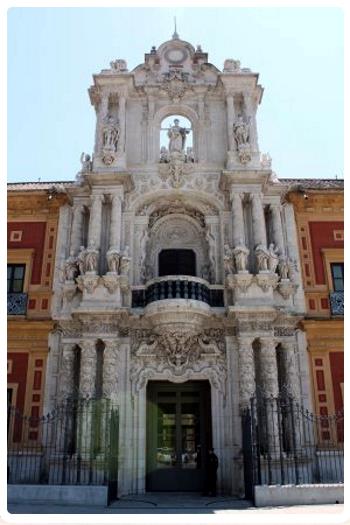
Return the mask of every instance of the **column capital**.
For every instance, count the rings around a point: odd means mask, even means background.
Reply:
[[[96,348],[96,341],[94,340],[83,340],[78,343],[82,351],[86,354],[95,352]]]
[[[263,351],[273,350],[275,351],[277,344],[278,344],[275,338],[271,336],[261,336],[263,337],[259,337],[260,344]]]

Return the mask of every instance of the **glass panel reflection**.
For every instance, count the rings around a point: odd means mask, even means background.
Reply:
[[[156,460],[157,468],[168,468],[176,465],[176,403],[158,403],[157,422],[157,443]]]
[[[200,468],[201,464],[200,443],[199,411],[199,403],[181,403],[181,437],[182,449],[181,456],[182,468],[191,469]]]

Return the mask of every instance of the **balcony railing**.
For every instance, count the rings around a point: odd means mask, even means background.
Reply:
[[[150,281],[146,284],[145,289],[133,290],[132,297],[132,307],[143,307],[152,302],[161,300],[182,299],[187,299],[200,301],[204,302],[213,307],[224,307],[223,294],[223,290],[219,288],[212,288],[204,279],[188,276],[164,276]]]
[[[344,314],[344,291],[336,291],[338,292],[334,292],[330,293],[330,304],[331,314],[334,315],[338,315],[343,316]]]
[[[27,311],[27,301],[28,295],[25,293],[7,293],[7,315],[25,315]]]

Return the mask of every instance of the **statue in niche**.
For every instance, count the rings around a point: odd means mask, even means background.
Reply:
[[[140,269],[142,281],[146,279],[146,272],[145,263],[147,252],[147,247],[149,240],[149,234],[147,228],[142,232],[140,239]]]
[[[109,116],[106,120],[106,123],[103,129],[103,149],[109,151],[116,151],[119,138],[120,134],[120,129],[117,121],[115,121],[113,117]]]
[[[246,272],[247,270],[248,258],[250,250],[245,246],[243,240],[239,238],[239,242],[238,244],[233,250],[233,256],[237,272]]]
[[[179,119],[174,119],[174,125],[168,129],[169,145],[168,149],[170,153],[179,152],[177,153],[181,153],[185,150],[186,135],[189,134],[190,130],[183,128],[179,125]]]
[[[244,118],[240,115],[236,121],[233,126],[233,130],[235,139],[238,146],[248,144],[249,142],[249,124],[242,119]]]
[[[233,251],[232,248],[230,248],[229,244],[225,244],[224,247],[224,256],[223,261],[224,259],[224,264],[225,274],[230,274],[234,273],[233,255]]]
[[[268,267],[269,253],[265,247],[261,244],[258,244],[255,249],[255,253],[257,261],[257,268],[259,272],[264,271],[268,271]]]
[[[95,247],[95,244],[93,240],[91,240],[87,249],[86,248],[85,263],[86,272],[95,272],[97,271],[98,261],[98,251]]]
[[[269,255],[268,262],[268,269],[273,273],[275,273],[279,262],[278,250],[275,247],[274,242],[269,245],[268,251]]]
[[[288,259],[285,255],[281,254],[279,258],[278,267],[278,271],[282,280],[284,280],[289,279],[290,269],[290,265]]]
[[[81,166],[82,164],[81,171],[82,173],[87,172],[91,172],[92,168],[92,164],[91,157],[89,154],[85,154],[83,151],[80,158]]]
[[[203,264],[201,268],[201,277],[207,281],[210,282],[211,278],[210,264]]]
[[[80,246],[80,250],[78,255],[77,258],[77,262],[79,273],[80,275],[84,275],[85,271],[86,271],[85,264],[86,251],[84,246]]]
[[[109,272],[115,273],[117,274],[119,273],[120,263],[120,254],[118,250],[114,246],[110,247],[106,254],[107,264]]]
[[[74,281],[74,280],[77,275],[78,270],[77,265],[77,259],[74,255],[74,251],[72,250],[71,249],[70,254],[70,255],[65,262],[64,269],[65,280],[68,281]]]

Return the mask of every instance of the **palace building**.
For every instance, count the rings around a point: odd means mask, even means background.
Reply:
[[[53,272],[51,315],[45,387],[44,413],[55,415],[44,422],[52,429],[43,433],[50,444],[33,478],[53,484],[109,484],[115,495],[142,494],[147,491],[205,491],[207,452],[213,447],[218,458],[217,487],[220,494],[251,497],[253,484],[330,482],[334,479],[331,461],[325,466],[315,452],[319,438],[317,420],[311,431],[304,416],[316,408],[310,364],[317,382],[320,345],[315,346],[310,363],[305,332],[320,337],[311,320],[304,320],[316,304],[319,317],[329,316],[328,290],[324,279],[339,278],[334,264],[340,261],[334,250],[339,238],[322,244],[326,232],[300,200],[295,181],[278,179],[271,166],[271,156],[260,153],[256,117],[263,93],[257,74],[233,59],[225,60],[222,70],[210,63],[206,52],[180,39],[175,31],[172,39],[149,51],[141,64],[129,72],[126,61],[118,58],[94,77],[88,94],[97,116],[93,155],[81,154],[81,169],[74,182],[63,183],[65,200],[60,203],[55,262],[48,271],[51,228],[42,229],[42,241],[47,243],[42,271],[32,276],[28,291],[36,294],[34,312],[40,317]],[[303,237],[314,241],[313,260],[326,260],[327,268],[308,280]],[[343,229],[338,223],[327,223],[327,236],[338,235]],[[12,483],[16,482],[17,455],[11,462]],[[11,239],[26,227],[16,223]],[[14,262],[26,263],[16,253]]]
[[[75,185],[68,188],[69,202],[60,209],[52,314],[57,326],[50,338],[50,353],[47,371],[46,410],[52,410],[58,402],[78,392],[81,397],[104,397],[114,400],[119,406],[119,452],[118,493],[142,493],[146,490],[193,490],[201,488],[197,452],[213,446],[219,459],[218,488],[223,493],[241,494],[243,489],[242,434],[240,414],[257,391],[275,397],[283,387],[304,407],[311,407],[309,372],[305,338],[298,325],[306,312],[293,205],[285,200],[286,185],[272,173],[270,156],[260,154],[257,129],[257,110],[264,94],[256,74],[233,59],[226,60],[222,71],[208,61],[208,54],[175,36],[145,55],[144,62],[129,72],[125,60],[116,60],[95,76],[89,95],[96,112],[95,148],[92,157],[82,154],[82,168]],[[272,439],[277,427],[273,418],[268,424],[268,439]]]

